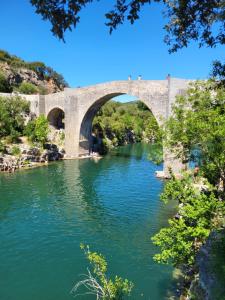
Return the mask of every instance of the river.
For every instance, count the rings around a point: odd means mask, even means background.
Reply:
[[[97,161],[88,159],[78,160],[70,160],[52,163],[47,166],[29,170],[20,171],[13,174],[0,174],[0,300],[66,300],[73,299],[70,291],[77,280],[81,279],[80,274],[85,274],[88,264],[79,246],[81,242],[90,245],[91,250],[100,252],[107,258],[110,276],[117,274],[133,281],[135,285],[131,299],[143,299],[160,300],[167,299],[167,292],[172,282],[172,267],[160,265],[153,261],[152,256],[157,250],[149,238],[167,223],[167,219],[173,211],[173,206],[164,205],[159,199],[164,182],[155,177],[155,171],[163,168],[146,159],[150,146],[145,144],[138,144],[121,147]],[[84,296],[75,299],[95,299],[92,297]]]

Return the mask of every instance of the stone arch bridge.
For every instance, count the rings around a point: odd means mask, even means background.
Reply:
[[[183,93],[187,88],[189,80],[168,77],[166,80],[135,80],[115,81],[98,84],[92,86],[77,88],[66,88],[64,91],[47,95],[25,95],[24,97],[31,102],[31,111],[38,115],[43,114],[48,117],[50,124],[58,127],[65,126],[65,145],[66,157],[71,158],[76,158],[89,152],[90,146],[90,141],[92,130],[92,122],[95,115],[99,108],[109,100],[116,96],[127,94],[135,97],[143,102],[151,110],[159,125],[171,115],[171,107],[175,100],[176,95]],[[172,156],[164,150],[164,171],[167,172],[168,167],[172,167],[175,173],[179,173],[180,168],[182,167],[180,163],[172,158]],[[64,125],[60,121],[60,117],[64,119]]]

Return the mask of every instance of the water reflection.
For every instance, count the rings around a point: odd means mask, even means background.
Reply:
[[[161,168],[146,160],[149,145],[132,145],[121,148],[97,162],[88,159],[84,160],[64,161],[40,168],[18,173],[0,175],[0,190],[1,194],[0,209],[1,220],[0,225],[0,261],[1,265],[0,272],[0,299],[14,299],[15,293],[18,300],[39,299],[55,300],[70,299],[69,291],[73,283],[86,268],[86,263],[79,248],[80,241],[90,244],[92,248],[105,254],[108,260],[112,274],[118,274],[129,278],[135,282],[134,299],[139,299],[141,293],[145,294],[141,299],[161,300],[165,298],[166,290],[171,278],[170,268],[157,265],[151,260],[155,249],[151,243],[150,238],[166,221],[167,217],[172,211],[172,206],[168,208],[164,207],[160,201],[158,196],[162,189],[163,182],[156,179],[154,173]]]

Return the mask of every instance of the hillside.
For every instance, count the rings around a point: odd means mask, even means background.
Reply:
[[[58,92],[62,90],[68,85],[62,75],[53,70],[52,68],[47,66],[42,62],[27,62],[16,56],[10,54],[4,50],[0,50],[0,92],[13,92],[13,91],[26,94],[46,94]]]
[[[131,143],[135,143],[143,141],[146,142],[159,142],[161,139],[161,134],[157,123],[151,111],[146,107],[144,103],[140,101],[136,101],[125,103],[121,103],[111,100],[103,106],[97,113],[93,121],[93,126],[92,130],[93,138],[94,150],[101,153],[107,152],[110,148]]]

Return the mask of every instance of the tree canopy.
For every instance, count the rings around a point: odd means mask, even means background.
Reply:
[[[166,185],[161,197],[166,202],[170,199],[177,200],[179,204],[179,212],[176,218],[169,219],[169,226],[160,230],[152,239],[156,245],[160,247],[161,252],[155,255],[154,259],[159,262],[166,263],[170,263],[177,267],[183,268],[184,266],[188,269],[196,263],[196,257],[202,245],[208,237],[212,229],[218,228],[223,225],[222,217],[224,210],[224,203],[218,201],[212,188],[205,182],[207,188],[207,192],[200,191],[198,185],[194,185],[192,176],[190,174],[185,176],[180,180],[173,177]]]
[[[126,21],[132,24],[140,18],[140,14],[144,6],[149,5],[153,2],[160,2],[164,4],[164,12],[167,22],[164,28],[166,30],[165,41],[170,46],[170,52],[174,52],[181,48],[186,47],[191,40],[199,41],[199,46],[207,45],[211,47],[225,43],[225,4],[224,0],[195,0],[191,1],[187,0],[114,0],[113,8],[105,14],[106,20],[106,24],[109,28],[110,33]],[[64,35],[67,30],[71,30],[76,27],[80,20],[80,15],[81,10],[91,3],[97,0],[30,0],[31,4],[36,8],[36,13],[40,14],[44,20],[49,20],[52,25],[52,31],[54,35],[60,39],[64,40]]]
[[[161,229],[152,239],[155,245],[159,246],[160,250],[154,257],[156,261],[164,263],[170,263],[181,269],[186,277],[187,288],[198,272],[198,262],[197,257],[202,246],[209,237],[212,231],[217,232],[221,231],[224,226],[224,222],[225,204],[224,200],[225,190],[225,122],[225,91],[224,86],[213,80],[194,83],[189,89],[186,94],[178,96],[174,106],[172,115],[165,124],[164,138],[166,146],[178,157],[187,163],[195,162],[198,166],[194,170],[189,170],[179,178],[175,178],[172,174],[171,180],[167,182],[161,195],[161,199],[165,202],[173,200],[177,202],[178,208],[176,215],[169,219],[168,227]],[[190,291],[188,287],[188,291],[184,291],[190,295]],[[203,299],[196,295],[197,299]]]
[[[7,97],[0,97],[0,140],[5,137],[10,136],[12,140],[16,140],[22,133],[25,126],[25,120],[24,116],[29,113],[30,109],[30,105],[29,102],[17,96],[14,96],[9,98]]]
[[[224,86],[218,86],[216,81],[208,81],[206,82],[197,82],[190,87],[186,94],[178,97],[176,103],[173,108],[173,116],[170,117],[166,124],[165,139],[169,147],[185,162],[195,161],[200,167],[203,176],[207,178],[211,184],[219,186],[221,181],[224,190],[225,182],[225,104],[225,90]]]

